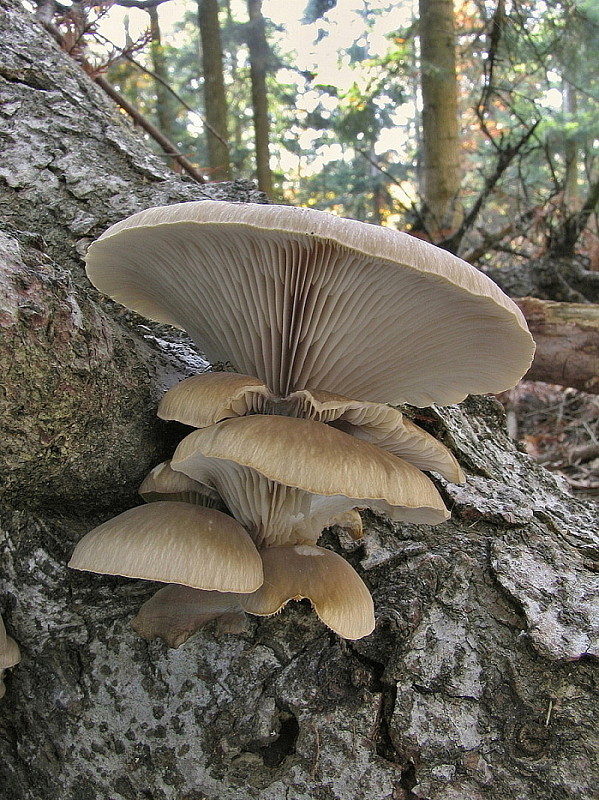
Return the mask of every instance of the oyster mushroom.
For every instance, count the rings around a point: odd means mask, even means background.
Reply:
[[[253,614],[272,614],[290,599],[308,596],[323,621],[346,638],[359,638],[372,630],[374,619],[369,591],[342,558],[315,546],[323,527],[343,521],[359,536],[355,507],[368,506],[398,519],[435,524],[449,516],[435,487],[421,470],[439,472],[452,481],[462,480],[461,469],[449,451],[385,403],[422,405],[456,403],[470,393],[499,392],[513,385],[529,367],[535,348],[520,310],[486,277],[460,259],[405,234],[305,209],[202,201],[143,211],[110,228],[88,251],[88,275],[97,288],[138,313],[185,329],[211,361],[230,362],[242,375],[191,379],[170,392],[161,405],[160,415],[200,427],[180,444],[171,462],[152,477],[142,494],[152,501],[163,495],[201,503],[218,494],[260,549],[266,580],[242,591],[205,577],[196,582],[169,577],[167,552],[174,539],[186,559],[194,550],[168,514],[178,517],[173,505],[204,511],[199,505],[158,501],[139,513],[148,524],[158,514],[157,534],[147,548],[163,579],[187,586],[165,587],[145,608],[137,624],[177,643],[205,620],[236,606],[233,595]],[[147,539],[121,514],[115,534],[108,522],[87,536],[106,544],[101,560],[123,574],[111,549]],[[360,586],[357,619],[352,619],[342,584]],[[183,473],[191,482],[178,482],[171,471]]]
[[[304,208],[230,203],[206,200],[144,210],[111,227],[90,247],[87,258],[87,274],[94,285],[115,300],[145,316],[185,329],[211,361],[231,362],[236,371],[257,377],[281,398],[308,386],[358,399],[421,406],[461,402],[469,393],[500,392],[514,385],[530,366],[534,345],[521,311],[492,281],[470,265],[447,252],[403,233]]]
[[[162,501],[131,509],[102,524],[84,536],[76,546],[69,564],[74,569],[185,585],[196,588],[226,592],[251,592],[261,585],[263,577],[260,557],[251,539],[242,526],[231,517],[216,510],[182,502]]]

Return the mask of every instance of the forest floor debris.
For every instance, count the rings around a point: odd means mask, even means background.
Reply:
[[[498,397],[507,411],[509,434],[523,444],[530,456],[548,469],[562,476],[566,480],[574,495],[594,499],[599,505],[599,396],[552,384],[522,381],[513,389]]]

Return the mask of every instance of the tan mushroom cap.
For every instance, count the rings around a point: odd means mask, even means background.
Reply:
[[[133,508],[102,524],[83,537],[76,547],[69,565],[74,569],[170,583],[184,584],[195,588],[221,591],[248,592],[255,590],[262,582],[263,578],[260,558],[251,539],[242,526],[231,517],[215,510],[180,502],[163,501]]]
[[[460,402],[469,393],[500,392],[514,385],[529,367],[535,347],[520,310],[490,279],[457,257],[407,234],[305,208],[229,203],[207,200],[145,210],[111,227],[89,250],[87,264],[89,278],[98,289],[142,315],[185,329],[211,361],[231,362],[237,371],[260,378],[280,397],[311,386],[356,398],[396,404],[407,402],[419,406]]]
[[[362,638],[373,632],[375,625],[373,600],[368,589],[354,569],[339,555],[323,548],[305,545],[289,547],[273,547],[261,551],[265,579],[263,584],[256,592],[239,597],[242,607],[249,613],[260,616],[269,616],[276,613],[291,600],[309,599],[322,622],[343,638],[354,640]]]
[[[140,486],[138,492],[145,502],[175,501],[196,504],[206,507],[223,510],[224,505],[216,492],[208,486],[192,479],[183,473],[171,469],[170,460],[155,466],[146,477]]]
[[[158,416],[165,420],[174,420],[190,426],[201,428],[209,426],[226,418],[237,417],[261,410],[263,406],[261,399],[269,399],[275,397],[262,381],[251,376],[227,372],[207,372],[192,376],[181,381],[168,390],[162,398],[158,408]]]
[[[347,511],[341,512],[332,517],[328,522],[328,526],[336,525],[349,534],[353,540],[358,540],[362,538],[364,534],[362,519],[357,509],[353,508]]]
[[[364,420],[361,408],[356,411],[350,410],[341,417],[339,421],[333,424],[343,431],[358,438],[363,439],[423,470],[438,473],[452,483],[462,483],[466,480],[464,473],[454,454],[438,440],[418,426],[396,409],[381,405],[380,413],[375,421],[371,422]]]
[[[4,671],[9,668],[14,666],[20,662],[21,658],[19,647],[15,640],[7,634],[2,618],[0,616],[0,698],[4,697],[6,689],[3,679]]]
[[[419,469],[367,442],[348,435],[330,426],[310,420],[286,417],[256,415],[226,420],[216,425],[193,432],[178,445],[170,466],[197,480],[206,474],[205,458],[230,461],[253,470],[271,481],[318,495],[343,497],[359,499],[355,506],[363,504],[376,507],[376,501],[404,509],[425,510],[439,522],[449,517],[435,486]],[[194,459],[198,461],[197,472],[194,468]],[[229,506],[227,496],[222,497]]]
[[[239,603],[238,595],[227,592],[208,591],[175,584],[169,584],[161,589],[141,607],[140,611],[132,621],[132,627],[144,638],[150,640],[160,636],[171,648],[178,648],[192,635],[213,620],[217,619],[218,631],[224,633],[236,633],[242,631],[245,621],[245,614]]]
[[[253,377],[231,373],[204,373],[183,380],[166,392],[160,403],[158,415],[164,419],[175,420],[199,428],[207,427],[225,419],[251,414],[266,413],[304,418],[334,425],[347,433],[370,442],[423,470],[437,472],[450,481],[460,483],[464,481],[464,475],[455,457],[444,445],[402,415],[400,411],[384,404],[355,400],[319,390],[300,390],[284,398],[276,397],[264,383]]]

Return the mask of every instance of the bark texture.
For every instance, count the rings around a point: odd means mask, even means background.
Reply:
[[[553,476],[532,464],[506,437],[501,408],[490,399],[472,398],[461,407],[419,410],[416,420],[454,449],[470,477],[462,488],[437,482],[453,510],[452,520],[441,526],[392,525],[369,514],[364,542],[352,542],[334,529],[324,538],[359,570],[374,594],[378,620],[376,632],[362,641],[347,644],[323,628],[303,602],[268,620],[248,619],[246,633],[218,637],[210,627],[176,650],[137,638],[128,622],[156,587],[144,582],[70,572],[65,566],[74,545],[86,530],[131,503],[141,471],[171,445],[179,430],[154,420],[153,406],[161,388],[197,366],[183,341],[162,342],[159,334],[116,312],[84,287],[79,254],[84,243],[116,219],[144,206],[207,195],[259,200],[245,185],[200,186],[170,176],[89,82],[15,1],[0,0],[0,37],[14,45],[0,50],[3,165],[0,177],[0,213],[6,226],[1,246],[3,348],[2,365],[2,483],[7,487],[0,511],[0,610],[24,657],[6,678],[7,694],[0,704],[0,795],[11,800],[139,800],[414,800],[556,800],[593,798],[597,785],[597,594],[599,550],[596,507],[573,500]]]
[[[123,114],[75,64],[71,65],[41,26],[32,26],[31,20],[21,13],[18,6],[7,1],[0,4],[0,37],[10,45],[1,48],[0,59],[2,102],[0,109],[0,213],[5,230],[30,231],[42,237],[48,254],[87,285],[83,276],[81,255],[87,246],[106,226],[142,208],[208,197],[231,197],[230,185],[216,184],[207,188],[177,177],[145,145],[141,137],[134,135]],[[234,195],[240,200],[261,202],[262,197],[250,184],[235,182]]]

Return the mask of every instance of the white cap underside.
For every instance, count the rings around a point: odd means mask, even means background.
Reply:
[[[202,201],[143,212],[113,227],[89,250],[88,271],[91,281],[102,291],[141,314],[185,328],[211,361],[230,361],[238,371],[261,378],[277,395],[312,386],[361,399],[421,405],[458,402],[469,393],[498,392],[514,384],[529,366],[534,346],[517,307],[487,278],[462,260],[404,234],[303,209]]]

